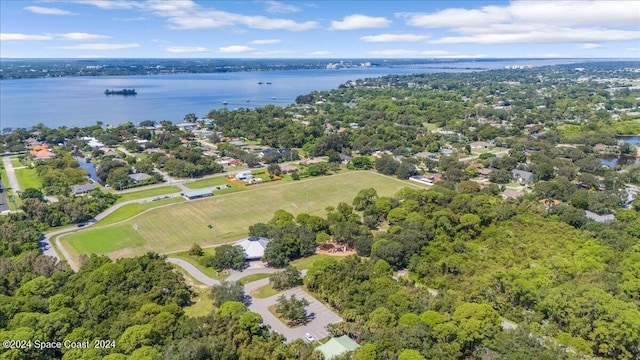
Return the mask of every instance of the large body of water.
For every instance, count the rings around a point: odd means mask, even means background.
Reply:
[[[0,81],[0,129],[8,127],[19,127],[28,128],[38,123],[51,127],[68,126],[89,126],[99,122],[116,125],[128,121],[135,123],[145,120],[181,122],[187,113],[194,113],[201,118],[211,110],[223,107],[225,101],[229,110],[241,107],[249,108],[271,104],[285,106],[294,103],[296,97],[317,90],[322,91],[336,88],[347,81],[393,74],[404,74],[469,71],[464,68],[500,69],[510,64],[529,64],[535,66],[575,62],[577,61],[557,60],[521,60],[440,64],[429,66],[409,66],[401,68],[358,68],[334,70],[299,70],[197,74],[185,74],[138,76],[73,77],[9,80]],[[136,89],[137,96],[104,95],[106,89],[125,89]],[[456,69],[444,69],[447,65]]]

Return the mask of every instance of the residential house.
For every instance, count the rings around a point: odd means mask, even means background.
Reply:
[[[513,198],[517,198],[523,195],[524,194],[520,191],[512,190],[508,189],[502,192],[502,196],[504,199]]]
[[[25,146],[27,149],[31,149],[35,147],[43,144],[42,142],[32,137],[31,137],[25,140]]]
[[[229,143],[237,147],[244,147],[248,145],[246,143],[239,140],[234,140],[236,141],[230,141]]]
[[[298,169],[298,168],[289,164],[280,164],[280,168],[283,173],[291,173],[299,170]]]
[[[414,157],[422,159],[431,158],[429,159],[434,159],[437,157],[436,154],[426,151],[422,151],[424,152],[421,152],[414,154]]]
[[[469,144],[472,149],[489,149],[495,147],[495,145],[489,142],[479,141]]]
[[[33,147],[34,148],[30,151],[30,155],[36,160],[46,160],[50,159],[55,158],[56,155],[45,145],[37,145]]]
[[[512,178],[522,184],[528,184],[534,181],[534,177],[533,173],[526,171],[514,169],[513,171],[512,169]]]
[[[93,183],[86,183],[88,184],[83,184],[75,185],[71,186],[71,192],[75,195],[81,195],[96,189],[96,185]]]
[[[442,148],[438,151],[444,156],[451,156],[453,154],[453,150],[452,149]]]
[[[198,124],[196,123],[180,123],[175,126],[182,130],[189,131],[190,131],[194,130],[198,128]]]
[[[146,180],[150,179],[152,176],[148,174],[144,173],[133,173],[135,174],[130,174],[129,177],[137,184],[145,181]]]
[[[342,163],[347,163],[351,161],[352,159],[352,157],[341,153],[340,152],[339,157]]]
[[[491,168],[481,168],[477,170],[477,173],[483,176],[487,176],[494,170]]]

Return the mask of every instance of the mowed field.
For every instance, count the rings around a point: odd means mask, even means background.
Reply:
[[[404,187],[423,187],[411,182],[398,180],[375,173],[359,171],[266,186],[257,186],[241,192],[215,196],[209,198],[154,208],[124,221],[104,226],[99,223],[89,228],[65,235],[60,238],[62,243],[74,257],[89,253],[106,254],[113,258],[141,255],[149,251],[164,253],[186,250],[195,242],[204,247],[234,241],[246,236],[249,226],[259,222],[267,222],[276,210],[283,209],[295,215],[304,212],[320,216],[326,216],[326,206],[336,206],[341,200],[350,204],[360,189],[374,187],[380,196],[391,196]]]

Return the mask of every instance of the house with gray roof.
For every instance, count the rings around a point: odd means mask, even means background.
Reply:
[[[238,241],[233,245],[241,247],[246,260],[259,260],[264,256],[264,252],[270,240],[263,237],[252,236]]]
[[[74,195],[78,195],[87,193],[88,192],[96,189],[96,185],[93,183],[86,183],[88,184],[83,184],[75,185],[71,186],[71,191]]]
[[[523,184],[528,184],[534,181],[534,177],[533,173],[526,171],[514,169],[513,171],[512,169],[512,178],[517,181]]]
[[[133,173],[135,174],[130,174],[129,177],[136,183],[140,183],[152,177],[148,174],[144,173]]]

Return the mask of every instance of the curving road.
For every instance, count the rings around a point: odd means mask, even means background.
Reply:
[[[59,241],[56,241],[57,248],[62,252],[62,258],[56,251],[51,242],[51,238],[52,238],[65,233],[74,232],[78,230],[78,226],[73,226],[61,229],[44,234],[39,243],[40,248],[43,254],[54,257],[59,261],[65,260],[75,272],[79,269],[78,264],[74,263],[69,255]],[[146,198],[126,201],[121,203],[116,204],[95,216],[94,221],[87,223],[85,223],[84,228],[92,226],[93,224],[111,214],[123,206],[134,203],[143,203],[152,201],[158,196],[153,196]],[[173,197],[177,195],[174,193],[167,196]]]
[[[290,342],[299,339],[303,339],[306,333],[312,334],[316,340],[322,339],[330,335],[326,329],[327,325],[343,321],[341,317],[325,305],[298,287],[290,289],[267,298],[260,299],[251,297],[250,294],[254,290],[269,284],[269,278],[264,278],[244,285],[244,292],[249,300],[248,310],[261,315],[264,323],[269,325],[272,330],[282,335]],[[310,323],[294,328],[290,328],[282,322],[273,314],[269,310],[269,306],[276,304],[277,298],[282,295],[289,297],[294,294],[298,299],[302,298],[306,299],[309,303],[307,311],[311,318]],[[192,277],[202,283],[211,286],[219,284],[220,282],[209,277],[187,261],[181,259],[171,258],[167,258],[167,261],[180,267]],[[273,273],[282,270],[271,268],[255,268],[242,271],[232,271],[226,281],[235,281],[243,277],[254,274],[269,273]],[[306,275],[307,269],[301,271],[302,276]]]

